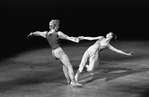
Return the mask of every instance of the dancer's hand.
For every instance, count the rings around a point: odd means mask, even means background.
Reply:
[[[84,36],[79,36],[79,38],[78,36],[79,40],[83,40],[84,38]]]
[[[134,52],[131,52],[126,55],[132,56],[132,53]]]
[[[27,39],[31,36],[33,35],[32,31],[27,37]]]
[[[80,40],[80,39],[78,37],[75,39],[78,44]]]
[[[77,36],[75,40],[78,44],[79,42],[79,41],[83,39],[83,36],[79,36],[78,38]]]

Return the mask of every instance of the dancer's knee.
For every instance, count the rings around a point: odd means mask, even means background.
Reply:
[[[94,69],[88,66],[87,70],[88,72],[92,72],[93,70]]]

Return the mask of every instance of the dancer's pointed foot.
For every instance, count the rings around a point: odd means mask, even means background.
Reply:
[[[71,82],[70,85],[74,87],[82,87],[83,85],[76,82]]]
[[[70,85],[74,87],[82,87],[83,85],[75,81],[71,81]]]

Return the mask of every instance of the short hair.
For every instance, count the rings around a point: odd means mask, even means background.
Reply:
[[[49,22],[49,27],[52,28],[58,27],[60,22],[58,19],[54,19]]]

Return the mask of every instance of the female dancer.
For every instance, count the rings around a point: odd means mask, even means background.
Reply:
[[[109,44],[111,43],[109,43],[112,38],[113,38],[114,34],[111,32],[109,32],[106,36],[106,38],[102,37],[104,36],[95,37],[97,38],[93,37],[95,38],[89,37],[82,37],[84,36],[78,37],[83,40],[83,39],[87,40],[91,40],[98,39],[97,41],[86,50],[82,58],[81,62],[79,66],[79,68],[75,76],[76,81],[78,81],[78,77],[83,70],[84,67],[86,66],[88,72],[90,72],[90,75],[94,75],[93,72],[96,66],[98,65],[99,61],[99,55],[98,55],[102,50],[109,49],[115,52],[126,55],[130,56],[132,55],[132,51],[131,53],[126,53],[113,47],[113,46]],[[87,63],[87,62],[89,62],[88,66]]]
[[[75,37],[70,37],[60,31],[58,31],[59,27],[59,25],[60,21],[56,19],[55,20],[51,20],[49,24],[50,31],[46,31],[40,32],[42,31],[37,31],[30,33],[27,37],[34,35],[38,36],[42,36],[42,37],[46,38],[52,49],[52,54],[56,59],[60,60],[63,65],[63,71],[68,83],[69,84],[73,86],[82,86],[82,85],[75,81],[73,68],[68,57],[61,47],[60,48],[59,39],[64,39],[78,43],[79,42],[79,38]]]

